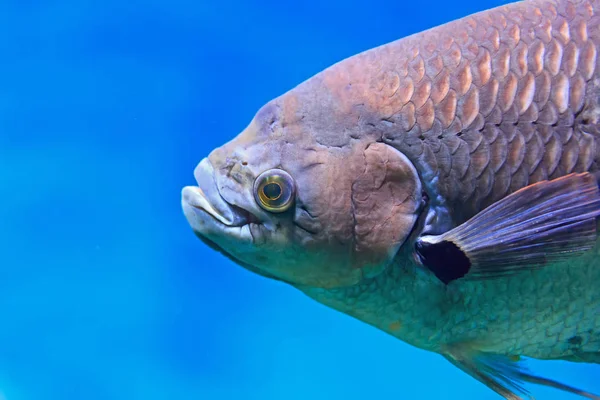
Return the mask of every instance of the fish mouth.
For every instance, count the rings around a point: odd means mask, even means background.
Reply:
[[[182,202],[184,205],[203,212],[207,214],[217,222],[228,227],[240,227],[249,223],[249,213],[238,207],[236,207],[227,203],[223,200],[231,210],[231,214],[225,215],[218,211],[211,203],[201,188],[197,186],[185,186],[182,191]]]
[[[181,202],[184,213],[191,226],[197,234],[208,235],[213,234],[228,228],[242,228],[252,223],[259,223],[258,218],[246,209],[228,202],[221,194],[215,181],[214,170],[208,159],[204,159],[199,163],[194,172],[198,186],[187,186],[182,189],[181,196]]]

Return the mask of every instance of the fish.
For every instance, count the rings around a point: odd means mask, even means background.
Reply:
[[[600,396],[528,370],[527,360],[557,360],[600,365],[600,241],[598,237],[600,153],[600,0],[526,0],[487,9],[393,41],[340,60],[261,106],[242,131],[201,159],[194,169],[195,184],[182,188],[181,208],[191,230],[206,245],[249,271],[299,290],[312,299],[382,331],[414,347],[436,353],[504,399],[534,398],[526,385],[540,385],[598,400]]]

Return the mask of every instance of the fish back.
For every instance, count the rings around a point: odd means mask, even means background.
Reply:
[[[528,0],[484,11],[367,51],[344,61],[324,72],[324,81],[343,108],[351,104],[367,108],[373,117],[369,126],[385,142],[402,151],[415,164],[428,190],[446,200],[456,222],[465,220],[488,205],[531,183],[572,173],[597,170],[600,153],[598,121],[600,117],[600,81],[598,71],[598,48],[600,44],[600,0]]]

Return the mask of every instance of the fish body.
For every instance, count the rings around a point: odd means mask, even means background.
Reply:
[[[427,191],[440,201],[451,226],[460,224],[488,205],[529,184],[562,176],[572,172],[597,171],[600,154],[598,120],[600,89],[597,48],[600,43],[600,1],[524,1],[482,12],[368,51],[334,66],[306,86],[327,84],[348,108],[365,101],[365,106],[378,111],[376,129],[382,140],[400,150],[415,166]],[[389,269],[388,274],[368,280],[358,287],[330,290],[307,288],[305,292],[325,303],[368,322],[416,346],[437,351],[445,344],[465,340],[483,341],[490,350],[539,358],[600,358],[600,264],[596,250],[581,258],[546,269],[500,280],[457,283],[450,288],[438,285],[417,274],[396,274],[403,269]]]
[[[384,331],[416,347],[439,353],[508,399],[526,393],[497,377],[561,386],[557,383],[510,369],[510,361],[524,357],[600,364],[600,241],[595,235],[589,249],[580,255],[553,260],[538,268],[524,268],[516,273],[478,279],[454,279],[443,283],[415,254],[415,244],[426,235],[439,235],[469,223],[472,218],[527,187],[577,174],[595,174],[600,168],[600,71],[597,51],[600,46],[600,0],[524,0],[478,13],[355,55],[334,65],[266,104],[238,137],[212,152],[196,169],[198,188],[183,190],[183,209],[193,229],[202,240],[253,272],[288,283],[318,301]],[[273,198],[289,189],[295,201],[285,213],[260,205],[255,192],[261,188],[277,189]],[[289,187],[276,175],[257,188],[261,172],[289,171]],[[571,389],[591,399],[598,397]]]

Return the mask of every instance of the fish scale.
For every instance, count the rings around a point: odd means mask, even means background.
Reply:
[[[599,282],[600,271],[592,260],[600,257],[600,245],[593,252],[575,261],[571,260],[545,269],[527,272],[498,280],[456,282],[450,287],[444,287],[432,277],[408,274],[412,267],[399,261],[408,257],[398,257],[398,268],[391,268],[384,274],[352,288],[330,289],[304,288],[305,293],[323,303],[375,326],[419,348],[442,353],[445,345],[460,342],[474,342],[483,350],[500,354],[524,356],[542,359],[567,359],[574,361],[594,360],[600,356],[600,295],[593,284],[582,287],[582,282]]]
[[[463,18],[366,52],[333,67],[332,71],[345,68],[350,76],[358,74],[365,65],[392,65],[393,69],[373,74],[371,85],[380,89],[380,97],[373,99],[373,107],[381,116],[380,123],[385,123],[383,140],[395,146],[411,159],[429,185],[428,190],[444,197],[450,206],[465,204],[456,220],[462,220],[525,185],[573,172],[595,171],[600,154],[598,120],[600,91],[599,87],[597,45],[600,41],[600,1],[561,1],[531,0],[500,7]],[[432,181],[436,175],[450,178]]]
[[[600,77],[598,73],[597,45],[600,41],[600,1],[575,0],[571,1],[528,0],[482,12],[359,54],[323,72],[326,85],[339,104],[365,104],[381,123],[376,128],[383,140],[403,152],[416,166],[428,191],[446,199],[456,223],[460,223],[489,205],[530,184],[574,172],[597,171],[599,159]],[[446,287],[430,275],[419,272],[411,262],[411,246],[396,256],[396,267],[351,288],[328,289],[303,287],[305,293],[323,303],[375,326],[417,347],[444,353],[444,347],[452,343],[469,342],[481,350],[498,354],[588,362],[600,362],[600,294],[595,283],[600,282],[599,245],[586,255],[558,263],[551,267],[493,280],[457,281]],[[355,84],[343,91],[335,83],[340,74]],[[392,70],[382,70],[380,65],[392,65]]]

